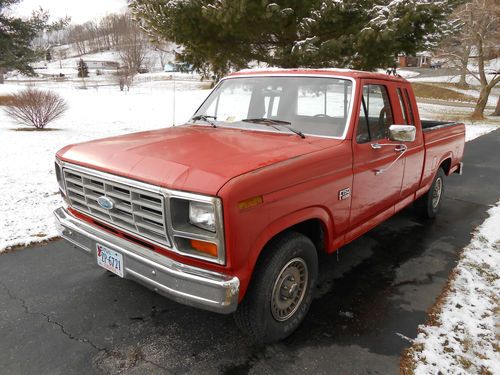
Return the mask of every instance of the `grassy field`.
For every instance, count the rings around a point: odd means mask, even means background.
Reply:
[[[418,98],[433,99],[443,100],[450,101],[458,101],[462,102],[475,103],[476,99],[472,96],[458,92],[454,90],[436,84],[414,82],[416,83],[412,83],[415,94]]]

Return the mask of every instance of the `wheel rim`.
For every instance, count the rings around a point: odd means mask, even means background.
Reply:
[[[307,264],[305,262],[302,258],[294,258],[287,263],[281,270],[274,284],[271,299],[271,311],[274,319],[281,322],[289,319],[298,309],[304,297],[307,288],[308,272]]]
[[[441,198],[442,192],[443,183],[442,185],[442,179],[439,177],[436,181],[434,187],[432,195],[432,204],[433,208],[437,208],[437,207],[439,204]]]

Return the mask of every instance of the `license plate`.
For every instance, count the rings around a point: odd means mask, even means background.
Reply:
[[[124,277],[123,268],[123,255],[113,250],[102,245],[97,243],[96,247],[97,251],[96,253],[97,257],[97,264],[102,267],[112,272],[121,277]]]

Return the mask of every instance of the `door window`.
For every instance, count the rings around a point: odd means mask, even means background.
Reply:
[[[358,143],[363,143],[386,138],[388,135],[388,127],[393,124],[393,117],[389,98],[386,87],[382,85],[367,84],[363,88],[363,93],[361,101],[360,112],[357,130],[356,139]]]

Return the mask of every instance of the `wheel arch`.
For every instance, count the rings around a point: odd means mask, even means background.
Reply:
[[[441,160],[438,170],[440,168],[442,168],[446,176],[447,176],[450,174],[452,159],[452,155],[449,154],[444,156],[443,160]]]
[[[252,280],[256,264],[265,252],[271,240],[290,231],[301,233],[310,239],[315,246],[318,253],[326,253],[328,246],[332,242],[334,235],[334,225],[333,220],[326,210],[321,207],[310,207],[283,216],[269,224],[266,229],[257,239],[254,243],[248,259],[247,268],[252,275],[249,279],[248,284],[240,293],[243,292],[240,298],[243,298],[249,285]]]

